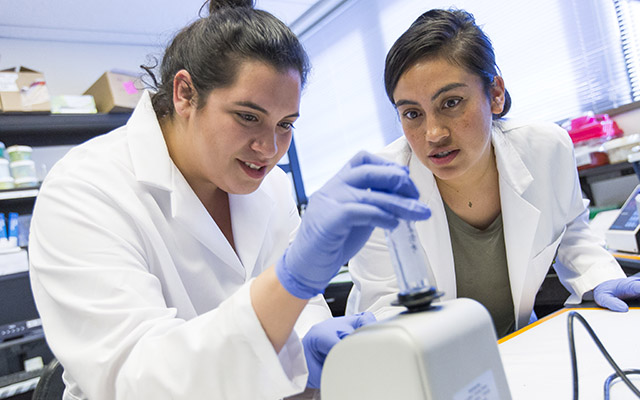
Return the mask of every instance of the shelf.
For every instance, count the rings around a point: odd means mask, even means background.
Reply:
[[[26,199],[27,198],[35,198],[39,192],[39,188],[23,188],[19,189],[0,190],[0,200]]]
[[[0,141],[7,147],[14,145],[25,145],[34,147],[43,146],[76,145],[94,137],[108,132],[121,126],[125,125],[131,115],[130,113],[95,114],[47,114],[25,113],[0,113]],[[291,174],[293,181],[297,203],[300,212],[306,206],[307,200],[302,179],[294,141],[292,138],[288,154],[289,163],[280,165],[285,171]],[[5,198],[0,195],[0,201]]]
[[[0,140],[8,147],[12,145],[45,146],[66,145],[76,145],[96,136],[106,133],[125,124],[130,117],[130,113],[97,114],[0,114]]]
[[[631,164],[625,161],[625,162],[610,164],[579,170],[579,177],[582,179],[587,179],[591,182],[606,180],[617,177],[635,173]]]

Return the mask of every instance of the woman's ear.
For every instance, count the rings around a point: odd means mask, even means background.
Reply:
[[[504,108],[505,98],[505,91],[504,80],[499,76],[495,76],[492,84],[489,91],[490,100],[491,104],[491,108],[492,114],[496,115],[502,113]]]
[[[173,101],[175,110],[178,115],[182,117],[188,117],[190,112],[196,109],[197,101],[197,94],[193,85],[189,72],[183,69],[177,72],[174,77],[173,86]]]

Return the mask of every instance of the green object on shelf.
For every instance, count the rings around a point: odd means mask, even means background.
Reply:
[[[620,205],[608,205],[610,206],[594,207],[590,207],[589,210],[589,218],[590,220],[594,218],[597,214],[604,211],[615,210],[620,208]]]

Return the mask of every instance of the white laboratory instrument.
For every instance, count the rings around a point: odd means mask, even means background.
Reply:
[[[401,314],[386,320],[364,326],[335,345],[329,354],[324,364],[321,381],[321,395],[323,400],[350,400],[355,399],[378,400],[398,399],[409,400],[507,400],[511,397],[499,352],[494,328],[488,311],[475,300],[461,298],[441,302],[426,311]]]
[[[498,349],[495,331],[489,312],[478,301],[462,298],[430,304],[441,295],[430,283],[428,261],[420,245],[412,221],[402,221],[394,231],[386,232],[395,271],[400,289],[397,303],[406,306],[408,310],[394,317],[361,327],[334,346],[325,360],[321,381],[321,396],[323,400],[350,400],[355,399],[378,400],[398,399],[409,400],[510,400],[511,396]]]
[[[639,233],[640,231],[640,221],[638,207],[638,203],[640,192],[640,184],[632,192],[621,208],[615,220],[605,234],[605,239],[608,247],[612,249],[634,253],[639,253],[640,247]]]

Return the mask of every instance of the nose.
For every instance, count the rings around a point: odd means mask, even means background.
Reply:
[[[277,154],[278,148],[276,137],[276,133],[272,131],[266,131],[262,133],[252,142],[251,147],[254,151],[260,154],[266,158],[270,158],[275,156]]]
[[[426,118],[425,136],[428,141],[434,143],[440,142],[440,141],[449,136],[449,131],[447,127],[436,118]]]

